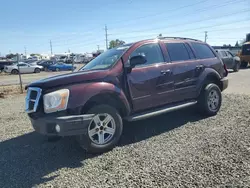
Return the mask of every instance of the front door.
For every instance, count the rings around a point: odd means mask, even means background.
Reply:
[[[147,61],[146,64],[138,65],[132,69],[130,73],[127,74],[128,84],[130,92],[132,99],[133,107],[134,111],[139,111],[143,109],[147,109],[161,105],[168,102],[169,97],[167,97],[169,91],[173,90],[173,80],[171,81],[170,73],[172,72],[168,66],[167,66],[165,61],[160,47],[158,43],[148,43],[150,44],[145,44],[137,48],[131,53],[130,58],[137,55],[141,55],[145,57]]]

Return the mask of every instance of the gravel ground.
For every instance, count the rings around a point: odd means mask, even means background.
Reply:
[[[120,145],[110,152],[97,156],[87,154],[78,147],[73,138],[66,138],[54,143],[48,143],[44,137],[33,132],[29,121],[24,111],[24,95],[14,95],[4,99],[0,99],[0,188],[19,187],[92,187],[162,187],[223,187],[250,186],[250,105],[250,96],[241,95],[223,94],[223,107],[217,116],[206,118],[199,116],[192,110],[188,109],[137,122],[126,124],[123,136]]]

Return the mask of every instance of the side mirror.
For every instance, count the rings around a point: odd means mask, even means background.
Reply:
[[[130,59],[130,65],[132,68],[136,66],[136,65],[145,64],[147,61],[145,57],[140,55],[132,57]]]

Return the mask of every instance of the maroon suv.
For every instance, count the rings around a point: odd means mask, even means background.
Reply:
[[[194,39],[182,38],[165,38],[146,40],[124,45],[108,50],[100,55],[83,67],[77,72],[53,77],[34,82],[27,86],[26,109],[35,130],[40,133],[50,136],[75,136],[82,147],[90,152],[104,152],[114,147],[121,136],[123,128],[123,120],[134,121],[154,116],[171,111],[195,105],[201,109],[199,110],[207,115],[215,115],[220,109],[222,98],[221,92],[228,87],[227,71],[221,60],[216,53],[208,44]]]

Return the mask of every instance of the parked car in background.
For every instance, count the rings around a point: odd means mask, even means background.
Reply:
[[[35,73],[40,73],[41,69],[40,66],[28,64],[29,63],[20,62],[9,66],[5,66],[5,69],[4,70],[6,73],[17,74],[19,73],[18,71],[18,67],[19,67],[20,73]]]
[[[216,51],[221,59],[222,59],[223,63],[226,65],[227,69],[232,69],[235,71],[233,72],[238,72],[241,65],[240,59],[239,57],[232,54],[229,50],[217,49]]]
[[[187,107],[197,105],[199,112],[208,116],[216,115],[221,106],[222,100],[222,96],[221,92],[228,87],[228,71],[216,52],[208,44],[194,39],[180,38],[181,37],[171,38],[164,37],[160,39],[150,39],[124,45],[106,51],[98,56],[78,71],[73,73],[58,76],[45,79],[32,83],[27,86],[26,109],[33,126],[36,131],[42,134],[50,136],[75,136],[81,147],[91,152],[96,153],[104,152],[113,148],[118,142],[121,137],[123,130],[123,120],[132,121],[140,120]]]
[[[40,65],[37,64],[41,61],[36,61],[29,64],[32,66],[36,66],[42,70],[44,70],[44,67]]]
[[[240,51],[241,66],[244,68],[247,68],[250,62],[250,41],[247,42],[242,45],[241,53]]]
[[[41,61],[37,63],[40,67],[41,65],[45,71],[48,71],[48,67],[56,63],[54,62],[56,61],[50,60],[45,61],[47,60],[43,61]]]
[[[7,66],[11,65],[14,63],[11,61],[0,61],[0,72],[3,72],[4,71],[4,67]]]
[[[68,64],[60,62],[58,63],[56,63],[48,66],[47,69],[51,71],[64,71],[75,70],[76,68],[75,66],[74,68],[72,64]]]

